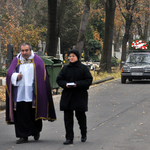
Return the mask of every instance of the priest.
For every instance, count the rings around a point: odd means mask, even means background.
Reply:
[[[56,116],[53,102],[50,84],[48,75],[43,61],[39,56],[34,53],[30,44],[28,43],[23,43],[20,47],[20,51],[21,51],[13,60],[7,72],[6,79],[6,120],[7,124],[14,124],[15,128],[16,137],[19,138],[16,142],[16,144],[26,143],[28,142],[28,138],[29,136],[33,136],[34,140],[38,140],[40,136],[40,132],[42,131],[42,120],[47,120],[52,122],[56,120]]]

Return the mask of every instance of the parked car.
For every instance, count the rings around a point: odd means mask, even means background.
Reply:
[[[121,69],[121,83],[126,83],[126,80],[132,81],[134,79],[150,79],[150,51],[139,51],[137,52],[133,52],[129,54],[125,62],[123,62],[124,64],[122,68]]]

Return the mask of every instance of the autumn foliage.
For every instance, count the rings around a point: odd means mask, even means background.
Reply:
[[[16,14],[10,13],[13,12],[15,12],[15,7],[12,3],[11,7],[12,11],[10,11],[12,12],[7,11],[7,13],[4,13],[2,17],[3,26],[1,28],[1,36],[2,42],[1,40],[2,46],[2,52],[3,56],[6,56],[7,52],[7,46],[8,44],[12,44],[14,47],[14,55],[18,53],[19,51],[19,47],[21,43],[25,42],[29,42],[33,47],[36,52],[37,49],[38,41],[41,40],[41,33],[45,32],[47,30],[43,27],[37,27],[36,24],[25,24],[22,26],[19,25],[19,17],[22,15],[18,15],[21,14],[21,11],[18,11],[18,14]],[[7,6],[5,6],[5,7],[8,11],[9,7]]]

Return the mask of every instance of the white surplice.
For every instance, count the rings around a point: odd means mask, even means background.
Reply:
[[[23,101],[28,102],[32,102],[33,94],[33,90],[34,74],[34,67],[33,63],[28,63],[29,58],[30,59],[32,59],[34,57],[34,53],[35,52],[31,51],[31,55],[29,56],[28,60],[25,60],[22,56],[20,52],[17,56],[17,58],[20,60],[24,62],[25,63],[20,64],[19,71],[19,73],[14,72],[11,77],[11,81],[13,85],[18,87],[17,94],[17,99],[16,101],[18,102]],[[17,77],[20,72],[23,75],[21,80],[19,81],[17,81]]]

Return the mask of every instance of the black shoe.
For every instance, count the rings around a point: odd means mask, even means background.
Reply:
[[[40,137],[40,133],[36,134],[38,135],[34,135],[34,140],[38,140]]]
[[[87,137],[86,136],[82,136],[81,138],[81,142],[85,142],[87,139]]]
[[[20,139],[16,141],[16,145],[17,144],[27,143],[28,142],[28,138],[20,138]]]
[[[72,144],[73,144],[73,140],[66,140],[63,144],[65,145]]]

